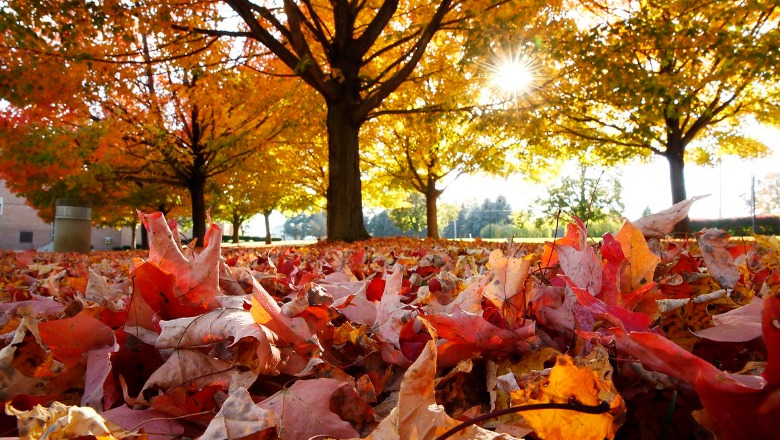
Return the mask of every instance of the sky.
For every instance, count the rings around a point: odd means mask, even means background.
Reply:
[[[694,203],[688,213],[692,219],[713,219],[751,215],[749,204],[752,178],[755,174],[757,191],[762,177],[771,172],[780,172],[780,130],[763,129],[753,135],[771,148],[774,152],[767,158],[751,160],[725,156],[719,166],[698,166],[687,163],[685,169],[686,189],[688,197],[710,195]],[[672,206],[671,188],[668,163],[665,158],[657,157],[652,162],[645,164],[637,163],[618,167],[622,174],[622,201],[625,207],[623,216],[631,220],[639,219],[647,207],[654,213]],[[504,179],[481,176],[464,176],[452,183],[439,199],[448,203],[460,203],[470,200],[481,202],[486,198],[494,199],[499,195],[504,195],[514,210],[530,209],[539,212],[532,201],[546,193],[544,185],[532,185],[520,177]]]
[[[692,219],[711,219],[746,216],[751,214],[749,205],[752,177],[756,178],[757,191],[762,177],[771,172],[780,172],[780,129],[764,129],[756,132],[754,136],[773,149],[773,154],[767,158],[753,160],[724,157],[720,165],[706,167],[687,164],[685,170],[687,197],[710,195],[694,203],[689,212]],[[651,163],[626,165],[619,168],[622,173],[622,201],[625,207],[624,216],[630,220],[639,219],[647,207],[654,213],[672,206],[668,162],[663,157],[657,157]],[[530,184],[519,175],[506,179],[474,175],[461,177],[450,184],[440,198],[440,202],[460,204],[472,201],[480,203],[486,198],[493,200],[500,195],[504,196],[514,211],[529,209],[539,212],[533,203],[536,198],[545,195],[545,186]],[[262,215],[247,222],[247,234],[263,236],[265,232]],[[272,229],[281,227],[286,218],[275,211],[271,219]]]

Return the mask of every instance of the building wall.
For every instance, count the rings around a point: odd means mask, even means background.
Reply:
[[[0,249],[13,250],[40,249],[51,250],[50,244],[53,239],[53,226],[38,217],[36,210],[26,204],[25,199],[17,196],[6,188],[4,181],[0,179],[0,221]],[[121,229],[101,227],[93,227],[91,233],[91,246],[93,250],[111,250],[131,245],[131,232],[129,228]],[[140,233],[139,235],[137,240],[140,241]]]
[[[13,194],[6,187],[4,181],[0,180],[0,214],[0,249],[16,250],[35,249],[52,242],[52,226],[38,217],[36,210],[26,204],[26,200]]]

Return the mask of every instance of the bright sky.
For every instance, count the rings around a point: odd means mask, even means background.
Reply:
[[[686,188],[688,197],[710,194],[707,198],[695,202],[689,213],[692,218],[713,218],[726,217],[749,216],[750,210],[746,201],[750,199],[751,177],[754,172],[757,182],[768,173],[780,171],[780,130],[766,130],[756,134],[757,138],[774,150],[774,154],[768,158],[753,161],[725,156],[721,166],[704,167],[687,164],[685,170]],[[671,193],[668,163],[664,158],[658,157],[652,163],[621,166],[623,188],[622,199],[625,209],[624,216],[632,220],[639,218],[647,206],[653,213],[671,206]],[[503,179],[480,176],[464,176],[451,184],[440,198],[443,202],[460,204],[472,199],[480,203],[486,198],[494,199],[499,195],[505,196],[514,210],[531,209],[538,212],[533,205],[534,199],[545,194],[545,186],[529,184],[520,177]]]

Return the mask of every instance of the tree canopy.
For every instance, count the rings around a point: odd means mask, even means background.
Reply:
[[[328,239],[352,241],[368,237],[362,212],[364,196],[386,195],[388,189],[412,190],[426,196],[428,233],[437,234],[436,199],[456,175],[477,170],[502,174],[520,169],[528,176],[553,169],[547,159],[586,155],[607,165],[619,161],[659,155],[669,160],[673,202],[685,199],[684,163],[709,163],[719,154],[761,155],[767,147],[746,137],[744,128],[749,121],[777,122],[780,99],[780,14],[773,2],[715,0],[704,4],[688,0],[665,2],[590,0],[575,3],[498,0],[326,2],[228,0],[170,3],[157,0],[85,2],[7,0],[2,7],[0,45],[0,172],[13,188],[39,206],[52,205],[56,196],[75,193],[131,205],[154,188],[167,188],[176,200],[146,200],[167,207],[190,204],[196,236],[201,237],[208,202],[234,209],[251,198],[245,193],[225,198],[225,187],[244,184],[265,187],[268,199],[242,211],[318,207],[326,209]],[[533,93],[497,106],[483,97],[485,59],[509,46],[519,56],[538,60],[540,79]],[[364,192],[363,178],[388,177]],[[223,188],[208,192],[209,180]],[[278,168],[266,174],[272,161]]]
[[[714,0],[704,3],[697,1],[651,2],[634,0],[622,2],[586,0],[575,16],[573,9],[552,16],[551,30],[539,53],[551,71],[551,86],[544,95],[545,115],[552,120],[556,132],[599,154],[606,161],[660,155],[669,161],[673,203],[686,199],[684,167],[686,160],[709,164],[720,154],[761,155],[767,147],[746,136],[745,125],[752,119],[772,121],[780,100],[777,80],[780,67],[780,13],[775,2]]]

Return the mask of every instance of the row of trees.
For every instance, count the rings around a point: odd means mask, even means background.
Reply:
[[[131,208],[191,211],[196,237],[203,238],[207,205],[215,214],[238,224],[252,213],[270,214],[272,209],[326,209],[328,238],[351,241],[368,237],[363,218],[364,192],[369,205],[390,207],[410,191],[424,197],[428,236],[440,233],[437,199],[457,176],[478,170],[503,175],[519,172],[532,179],[554,172],[559,160],[575,157],[608,165],[625,160],[661,155],[669,161],[673,203],[685,199],[684,166],[686,159],[706,164],[719,154],[761,155],[767,147],[745,136],[744,126],[751,121],[777,123],[780,15],[773,2],[716,0],[703,4],[681,0],[657,5],[638,0],[565,2],[494,0],[464,0],[359,2],[335,0],[326,4],[281,0],[277,7],[250,0],[167,2],[148,0],[133,2],[35,2],[8,0],[0,13],[0,113],[0,176],[49,216],[55,197],[75,194],[94,200],[104,224],[134,222]],[[537,61],[535,93],[502,101],[484,93],[485,60],[508,46]]]
[[[498,195],[494,199],[486,198],[480,203],[474,201],[459,205],[440,203],[437,221],[439,228],[434,235],[427,230],[428,221],[425,198],[416,193],[410,194],[405,205],[398,208],[374,212],[367,221],[367,230],[374,236],[391,236],[400,235],[457,238],[504,238],[514,236],[546,236],[555,225],[567,223],[576,217],[589,224],[618,221],[623,211],[619,175],[608,174],[603,170],[594,170],[580,166],[578,175],[564,178],[548,188],[545,195],[536,199],[530,208],[514,209],[503,195]]]

